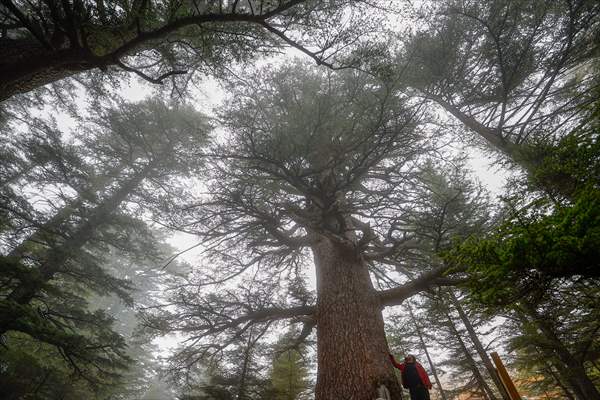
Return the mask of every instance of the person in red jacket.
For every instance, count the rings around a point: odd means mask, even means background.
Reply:
[[[401,371],[402,383],[405,388],[409,389],[411,400],[430,400],[429,391],[432,387],[432,385],[426,372],[419,362],[418,364],[414,355],[407,355],[405,358],[404,363],[398,363],[392,354],[388,354],[393,365]]]

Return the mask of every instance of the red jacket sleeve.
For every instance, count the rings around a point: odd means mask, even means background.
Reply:
[[[420,378],[421,378],[422,383],[429,389],[433,388],[432,387],[432,385],[426,372],[422,366],[420,365],[422,364],[417,363],[416,367]]]
[[[405,370],[404,369],[404,364],[403,364],[397,362],[392,354],[389,354],[389,357],[391,362],[394,366],[395,367],[401,371]]]

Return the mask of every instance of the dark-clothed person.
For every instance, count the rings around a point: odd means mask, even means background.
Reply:
[[[398,363],[390,353],[390,359],[393,365],[401,371],[402,382],[403,386],[409,390],[410,394],[411,400],[430,400],[429,391],[432,387],[431,383],[426,372],[422,366],[418,363],[413,355],[406,356],[404,363]]]

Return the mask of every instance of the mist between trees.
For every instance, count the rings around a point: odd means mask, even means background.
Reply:
[[[415,354],[433,381],[432,399],[509,399],[488,353],[498,351],[523,397],[531,399],[600,399],[599,284],[600,234],[599,79],[600,5],[595,1],[277,1],[42,1],[0,0],[0,399],[374,400],[383,384],[393,400],[407,398],[388,355]],[[510,179],[499,193],[490,193],[470,167],[469,155],[477,152]],[[122,96],[133,89],[152,93],[145,100],[131,102]],[[224,95],[215,108],[198,106],[215,101],[215,84]],[[191,242],[183,247],[174,238],[185,236]]]

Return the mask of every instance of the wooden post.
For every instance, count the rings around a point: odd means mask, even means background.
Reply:
[[[490,355],[496,367],[496,371],[507,391],[511,399],[512,400],[521,400],[521,397],[518,392],[504,365],[499,356],[497,352],[492,352]]]

